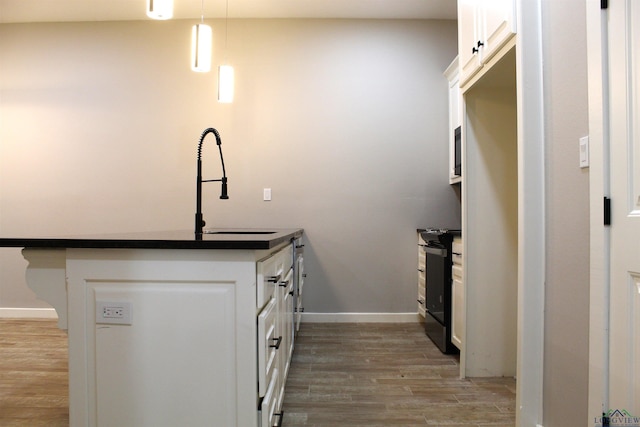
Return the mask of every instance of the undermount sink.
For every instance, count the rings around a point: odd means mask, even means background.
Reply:
[[[203,234],[215,234],[238,235],[252,235],[256,234],[259,235],[274,234],[277,232],[273,231],[268,231],[250,230],[240,231],[228,230],[218,231],[208,230],[204,230]]]

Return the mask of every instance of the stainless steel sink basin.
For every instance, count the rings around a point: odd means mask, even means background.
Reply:
[[[248,230],[239,231],[227,230],[217,231],[213,230],[204,230],[203,234],[211,234],[234,235],[259,235],[274,234],[277,232],[273,231]]]

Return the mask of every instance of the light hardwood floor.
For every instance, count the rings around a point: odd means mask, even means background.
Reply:
[[[12,320],[0,319],[0,426],[59,427],[68,425],[68,358],[66,333],[58,329],[56,320]]]
[[[395,426],[488,426],[513,427],[515,423],[515,381],[511,379],[458,379],[458,358],[444,355],[429,341],[420,324],[302,324],[286,388],[283,427],[304,426],[326,427]],[[67,339],[65,333],[57,329],[55,320],[16,320],[0,319],[0,426],[58,427],[68,425]]]

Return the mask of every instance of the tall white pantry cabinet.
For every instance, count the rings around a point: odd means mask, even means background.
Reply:
[[[154,426],[249,426],[264,427],[278,425],[284,396],[284,387],[293,349],[294,332],[293,297],[294,243],[287,243],[269,250],[203,249],[24,249],[23,254],[28,261],[27,282],[41,298],[49,300],[60,316],[59,327],[68,330],[69,349],[70,426]],[[110,311],[105,315],[105,307],[124,307],[125,317],[114,322]]]

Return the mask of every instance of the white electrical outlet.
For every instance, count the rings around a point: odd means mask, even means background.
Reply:
[[[132,325],[132,304],[129,302],[96,301],[96,324],[119,324]]]

